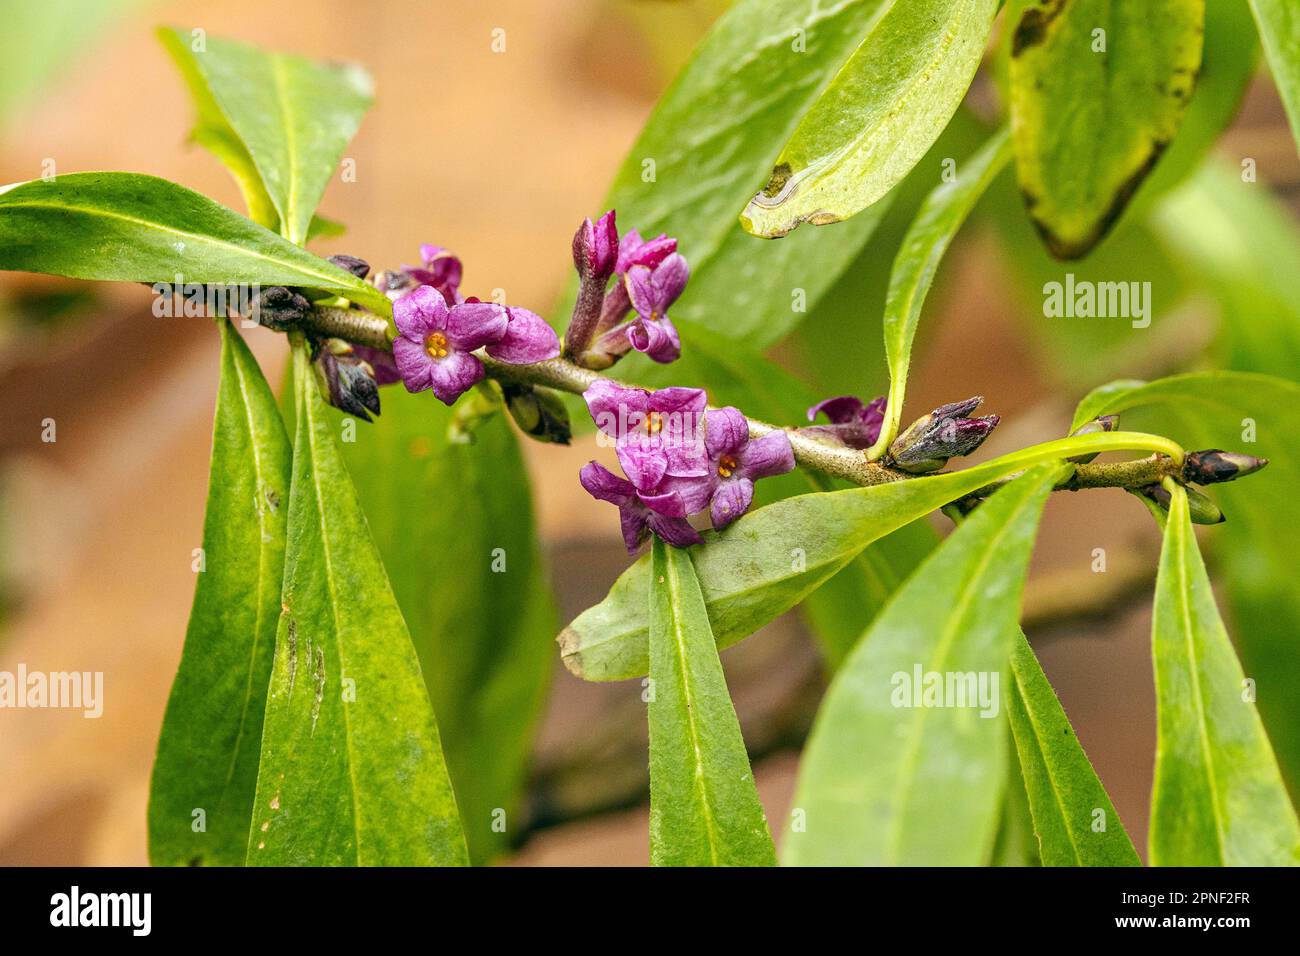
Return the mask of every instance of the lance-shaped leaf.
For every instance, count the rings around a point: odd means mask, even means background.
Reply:
[[[1157,709],[1157,746],[1149,839],[1149,858],[1152,865],[1181,866],[1300,865],[1300,824],[1289,800],[1271,747],[1255,708],[1253,688],[1246,680],[1219,614],[1192,528],[1185,489],[1168,481],[1171,500],[1156,585],[1152,630]]]
[[[1141,863],[1128,835],[1024,635],[1017,632],[1011,655],[1011,679],[1007,684],[1005,698],[1043,866],[1137,866]]]
[[[272,393],[247,346],[226,320],[221,320],[221,372],[213,431],[213,446],[201,561],[182,657],[167,706],[152,775],[148,817],[150,861],[155,865],[241,865],[245,858],[260,756],[263,716],[279,612],[292,451]]]
[[[890,371],[890,386],[884,420],[878,440],[868,454],[873,458],[880,457],[897,435],[902,413],[912,346],[924,302],[946,250],[975,205],[1010,157],[1009,137],[1004,129],[993,135],[977,153],[964,163],[952,181],[943,183],[930,193],[908,231],[894,261],[883,317],[885,349]]]
[[[708,531],[691,553],[719,648],[732,645],[801,602],[872,542],[997,479],[1032,465],[1094,451],[1176,449],[1174,444],[1150,435],[1117,432],[1078,436],[1035,446],[967,470],[859,488],[791,497],[746,514],[720,532]],[[558,637],[565,665],[576,675],[593,682],[645,676],[649,665],[645,605],[650,579],[649,558],[643,557],[619,577],[604,600],[580,614]]]
[[[392,305],[383,293],[342,269],[315,256],[222,205],[177,184],[147,175],[115,172],[65,174],[52,180],[36,180],[0,188],[0,269],[36,272],[86,279],[156,283],[191,283],[305,286],[339,293],[387,317]]]
[[[231,133],[253,164],[279,216],[281,231],[292,243],[305,243],[313,214],[343,152],[372,102],[372,83],[367,72],[355,64],[319,64],[301,57],[263,50],[231,40],[205,37],[199,50],[182,31],[166,31],[165,41],[187,75],[192,92],[199,81],[205,86],[209,97],[200,97],[200,134],[207,138],[202,143],[212,149],[214,134],[220,141],[214,150],[223,161],[234,158],[244,161],[229,141]]]
[[[1267,60],[1298,146],[1300,146],[1300,11],[1291,0],[1250,0],[1250,5],[1255,17]]]
[[[396,388],[383,391],[383,413],[373,424],[351,423],[355,440],[342,445],[344,457],[418,653],[443,739],[444,749],[474,863],[486,862],[507,848],[511,837],[523,831],[517,816],[535,728],[554,665],[552,643],[556,617],[535,534],[531,494],[524,460],[508,419],[499,413],[476,425],[470,443],[451,441],[449,427],[474,395],[467,395],[456,408],[447,408],[425,396]]]
[[[1044,0],[1027,8],[1015,30],[1010,71],[1010,102],[1017,175],[1030,214],[1054,256],[1074,259],[1087,253],[1110,229],[1180,126],[1200,66],[1205,0],[1157,0],[1142,4],[1118,4],[1105,0]]]
[[[779,155],[766,187],[752,198],[740,219],[747,231],[765,237],[783,236],[805,221],[818,225],[845,219],[879,200],[922,158],[958,108],[976,72],[999,5],[997,0],[895,0],[879,6],[854,52],[804,116]]]
[[[842,67],[891,0],[866,0],[829,6],[817,0],[738,0],[719,18],[659,102],[621,166],[605,203],[617,210],[621,230],[636,228],[645,237],[665,232],[676,237],[693,273],[686,292],[672,308],[674,322],[683,320],[757,349],[774,343],[802,321],[850,264],[872,233],[884,205],[834,230],[805,230],[783,243],[757,243],[741,226],[736,214],[771,170],[771,163],[820,93]],[[690,330],[681,328],[687,354],[695,347]],[[642,369],[628,370],[629,381],[641,381]],[[566,317],[569,309],[562,305],[556,316]]]
[[[262,754],[247,860],[256,865],[453,865],[467,863],[466,846],[434,716],[415,651],[339,451],[304,348],[295,348],[296,429],[284,585],[262,744]]]
[[[797,809],[782,852],[787,865],[980,865],[989,858],[997,831],[1005,782],[1006,730],[1000,715],[1002,681],[1012,646],[1029,559],[1045,500],[1063,468],[1044,463],[1016,479],[975,510],[899,589],[835,676],[820,708],[802,759],[793,807]]]
[[[1219,571],[1218,583],[1225,585],[1238,645],[1247,673],[1261,684],[1258,707],[1287,778],[1293,787],[1300,781],[1300,697],[1284,690],[1300,682],[1300,595],[1295,586],[1293,529],[1300,525],[1300,500],[1293,491],[1300,485],[1300,460],[1292,437],[1300,431],[1300,385],[1273,376],[1238,372],[1217,372],[1174,376],[1149,382],[1116,382],[1093,391],[1080,405],[1075,417],[1078,424],[1102,414],[1122,413],[1122,422],[1148,425],[1181,439],[1187,448],[1224,448],[1268,458],[1268,468],[1232,483],[1215,485],[1209,492],[1229,520],[1210,537]],[[1282,341],[1274,340],[1273,349],[1282,349]]]
[[[650,844],[652,864],[662,866],[763,866],[776,864],[775,852],[698,584],[688,551],[669,547],[656,538],[652,550],[653,585],[649,598],[650,640],[650,675],[648,707],[650,759]]]

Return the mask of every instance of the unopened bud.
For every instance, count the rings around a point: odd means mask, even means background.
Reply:
[[[1196,524],[1209,525],[1225,522],[1226,518],[1214,502],[1208,497],[1193,487],[1185,487],[1191,521]],[[1171,502],[1171,493],[1161,484],[1158,483],[1135,489],[1134,492],[1154,502],[1167,513]]]
[[[380,411],[380,398],[372,367],[368,363],[357,356],[349,344],[341,339],[331,338],[313,342],[313,367],[323,395],[330,404],[367,422],[371,421],[371,414],[378,415]]]
[[[1111,414],[1097,417],[1087,422],[1071,433],[1071,437],[1089,434],[1111,432],[1116,431],[1119,426],[1119,415]],[[1065,459],[1070,462],[1085,464],[1094,460],[1099,453],[1084,454]]]
[[[1230,481],[1260,470],[1268,464],[1268,460],[1248,455],[1213,449],[1190,452],[1184,457],[1183,476],[1184,480],[1203,485]]]
[[[996,415],[970,418],[964,417],[980,405],[983,397],[976,396],[966,400],[942,406],[912,423],[890,446],[890,456],[894,465],[902,470],[914,473],[924,473],[942,468],[950,458],[967,455],[979,447],[1001,420]]]
[[[364,260],[354,256],[341,254],[330,256],[328,261],[361,279],[365,279],[370,271],[370,265]]]
[[[283,332],[295,327],[310,315],[312,307],[307,298],[294,290],[283,286],[274,286],[261,291],[254,300],[249,318],[266,328]]]
[[[567,410],[559,396],[551,390],[524,385],[505,385],[502,391],[511,416],[522,431],[539,441],[564,445],[570,444],[571,429]]]

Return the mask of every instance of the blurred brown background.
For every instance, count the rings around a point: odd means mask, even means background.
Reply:
[[[571,230],[584,215],[596,215],[607,184],[664,85],[722,3],[591,0],[444,2],[312,0],[185,0],[147,4],[105,27],[0,139],[0,183],[36,178],[52,159],[58,172],[121,168],[168,177],[240,209],[238,190],[215,159],[185,142],[193,117],[186,92],[152,33],[157,24],[179,25],[317,56],[354,58],[374,72],[379,100],[347,155],[356,160],[356,183],[332,182],[321,212],[348,225],[347,236],[318,244],[318,252],[351,251],[380,266],[413,260],[419,242],[446,244],[462,256],[469,286],[508,288],[510,299],[547,310],[567,281]],[[193,584],[190,556],[200,537],[216,376],[216,332],[205,322],[152,318],[146,288],[101,286],[89,315],[22,338],[0,336],[0,436],[6,607],[0,641],[0,669],[104,671],[107,705],[100,720],[55,710],[0,710],[0,864],[144,864],[148,774],[168,689],[179,655]],[[1029,634],[1136,843],[1143,846],[1154,737],[1147,606],[1154,540],[1142,509],[1092,494],[1054,497],[1047,514],[1028,601]],[[514,861],[527,864],[642,864],[647,861],[644,720],[637,683],[586,686],[559,669],[542,731],[532,806],[538,828]],[[932,306],[936,320],[913,387],[917,408],[980,392],[1004,419],[989,454],[1062,432],[1074,396],[1048,396],[1035,353],[1001,306],[1007,281],[992,244],[977,231],[958,242]],[[787,813],[798,748],[820,685],[816,654],[795,618],[723,654],[775,832]],[[572,448],[529,447],[544,541],[566,617],[599,599],[625,562],[611,515],[572,480],[592,449],[582,440]],[[1269,85],[1262,79],[1223,149],[1248,148],[1277,188],[1295,188],[1295,153]],[[1107,548],[1114,613],[1090,621],[1058,610],[1099,584],[1088,568],[1095,548]],[[255,330],[249,340],[273,383],[286,355],[282,337]],[[67,284],[4,274],[2,291],[19,296]],[[39,440],[44,418],[57,421],[57,443]],[[506,52],[491,52],[492,30],[506,30]]]

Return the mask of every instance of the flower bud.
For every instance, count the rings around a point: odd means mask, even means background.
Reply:
[[[1189,513],[1192,522],[1196,524],[1209,525],[1225,522],[1226,518],[1211,499],[1193,487],[1184,487],[1188,497]],[[1169,491],[1157,483],[1136,489],[1134,492],[1156,503],[1162,509],[1167,512],[1170,506],[1171,498]]]
[[[1202,485],[1230,481],[1260,470],[1268,464],[1268,460],[1248,455],[1213,449],[1188,453],[1184,459],[1183,472],[1184,480]]]
[[[966,455],[975,450],[991,433],[1000,420],[997,415],[969,418],[963,417],[975,409],[984,400],[977,396],[966,400],[942,406],[912,423],[890,446],[890,456],[894,466],[912,473],[924,473],[942,468],[949,458]]]
[[[328,261],[361,279],[365,279],[370,271],[370,266],[365,260],[349,255],[340,254],[328,257]]]
[[[369,422],[372,415],[380,414],[380,401],[378,389],[371,366],[356,355],[348,343],[340,339],[331,338],[313,341],[313,368],[322,392],[329,404]]]
[[[589,219],[584,219],[574,236],[572,244],[573,259],[579,275],[584,281],[594,281],[604,283],[613,273],[618,256],[619,240],[615,222],[615,212],[611,209],[594,223]]]
[[[1119,416],[1114,414],[1099,416],[1087,422],[1071,433],[1071,437],[1088,434],[1111,432],[1116,431],[1119,426]],[[1065,459],[1070,462],[1085,464],[1094,460],[1099,453],[1084,454]]]
[[[571,429],[567,409],[558,395],[551,390],[525,385],[503,385],[503,395],[510,414],[521,430],[538,441],[566,445],[571,441]]]
[[[254,300],[249,318],[268,329],[283,332],[295,327],[311,313],[311,304],[303,295],[292,289],[282,286],[274,286],[261,291]]]

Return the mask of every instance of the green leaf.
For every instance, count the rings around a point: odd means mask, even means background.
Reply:
[[[233,134],[253,163],[279,215],[281,232],[291,241],[301,246],[308,237],[312,216],[346,146],[350,142],[373,99],[372,81],[366,71],[354,64],[319,64],[299,56],[265,51],[236,41],[208,37],[198,52],[181,31],[170,31],[165,42],[176,58],[188,57],[188,65],[182,65],[193,92],[200,79],[210,95],[200,99],[200,130],[219,130],[223,144]],[[218,156],[227,162],[229,151],[224,146]]]
[[[1259,709],[1289,783],[1300,784],[1300,698],[1284,689],[1300,685],[1300,593],[1294,583],[1294,529],[1300,526],[1300,459],[1293,437],[1300,432],[1300,385],[1271,376],[1238,372],[1219,372],[1175,376],[1150,382],[1116,382],[1093,391],[1078,407],[1077,423],[1102,414],[1121,412],[1124,423],[1138,422],[1181,438],[1188,448],[1228,448],[1269,458],[1269,466],[1257,474],[1209,489],[1228,519],[1207,538],[1214,547],[1220,585],[1225,585],[1240,650],[1248,674],[1260,684]]]
[[[1300,148],[1300,12],[1290,0],[1249,0],[1273,77],[1287,114],[1295,138]]]
[[[637,229],[644,237],[664,232],[676,237],[693,273],[686,292],[673,308],[673,321],[704,327],[756,351],[779,340],[805,318],[850,264],[870,236],[884,206],[833,230],[806,230],[782,243],[759,243],[742,229],[736,215],[825,85],[837,74],[890,0],[870,0],[827,7],[818,0],[740,0],[720,17],[658,104],[626,158],[608,194],[606,206],[616,208],[621,230]],[[688,329],[682,329],[684,356],[696,347]],[[567,318],[572,290],[556,315]]]
[[[988,859],[995,840],[1005,783],[1006,730],[999,717],[1000,689],[1012,646],[1027,567],[1042,510],[1052,486],[1065,471],[1059,464],[1044,464],[1034,468],[994,494],[951,534],[894,595],[834,678],[819,711],[801,763],[793,804],[803,825],[788,830],[782,856],[787,865],[980,865]],[[930,699],[936,681],[941,695]]]
[[[292,453],[273,395],[247,345],[226,320],[221,320],[221,372],[213,431],[213,447],[200,570],[180,665],[170,694],[153,769],[148,816],[150,861],[155,865],[241,865],[245,860],[260,756],[263,718],[279,613]],[[195,831],[195,811],[202,811],[204,828]]]
[[[0,268],[90,279],[172,284],[179,273],[185,282],[306,286],[336,292],[388,317],[392,305],[384,294],[342,269],[295,246],[261,226],[191,190],[159,178],[132,173],[96,172],[63,175],[53,180],[36,180],[0,188]]]
[[[251,155],[217,103],[199,66],[198,54],[195,50],[198,40],[198,33],[187,34],[175,28],[159,28],[157,34],[161,43],[172,57],[182,75],[196,108],[197,118],[190,139],[210,152],[231,172],[242,193],[250,218],[271,230],[279,229],[279,214],[261,179]]]
[[[848,218],[886,195],[926,153],[958,108],[976,72],[999,5],[998,0],[894,0],[889,4],[869,5],[876,12],[856,49],[806,113],[776,160],[767,185],[751,199],[740,218],[745,230],[762,237],[781,237],[805,222],[820,225]]]
[[[884,421],[878,440],[868,453],[872,459],[882,456],[897,435],[903,409],[912,346],[924,302],[946,250],[975,205],[1010,157],[1009,137],[1004,129],[993,135],[983,148],[962,166],[956,178],[935,188],[926,199],[906,235],[894,261],[883,317],[885,349],[890,371],[890,386]]]
[[[874,541],[968,493],[1009,474],[1038,463],[1095,451],[1149,449],[1160,442],[1152,436],[1118,432],[1081,436],[1043,444],[961,471],[847,490],[794,496],[748,513],[722,531],[705,531],[704,542],[693,549],[694,563],[719,648],[730,647],[803,600]],[[644,676],[648,671],[648,633],[644,608],[649,585],[649,560],[644,556],[619,577],[604,600],[574,619],[558,637],[565,665],[575,675],[594,682]]]
[[[1052,253],[1062,259],[1085,255],[1106,234],[1178,130],[1200,66],[1205,0],[1155,0],[1147,4],[1119,4],[1104,0],[1045,0],[1027,8],[1015,31],[1010,69],[1010,104],[1017,176],[1030,214]]]
[[[648,709],[650,746],[650,845],[653,866],[775,866],[775,851],[755,786],[739,723],[730,697],[689,553],[655,540],[651,551],[654,585],[649,596],[650,644],[650,675]]]
[[[296,431],[284,587],[247,862],[260,865],[454,865],[468,862],[465,841],[442,751],[438,727],[411,640],[339,451],[303,346],[295,347]]]
[[[1240,665],[1219,615],[1192,529],[1185,489],[1170,482],[1171,502],[1157,579],[1152,628],[1157,708],[1157,746],[1148,855],[1153,866],[1300,865],[1300,827]]]
[[[1043,865],[1050,866],[1138,866],[1141,862],[1106,792],[1026,639],[1018,632],[1011,652],[1011,676],[1005,698]]]
[[[532,500],[525,461],[506,417],[498,414],[477,425],[470,445],[449,440],[448,431],[458,409],[447,408],[427,394],[411,394],[399,387],[383,390],[383,414],[372,424],[352,422],[355,441],[342,443],[343,454],[419,657],[444,743],[444,751],[462,815],[472,861],[483,864],[507,848],[512,837],[524,832],[518,817],[534,733],[553,669],[556,616],[535,536]],[[500,810],[505,811],[505,833],[497,825]]]

